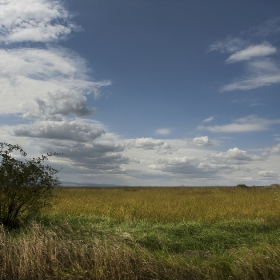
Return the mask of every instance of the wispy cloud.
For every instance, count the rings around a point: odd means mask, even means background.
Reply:
[[[62,7],[60,1],[36,0],[27,0],[23,1],[13,0],[2,0],[0,3],[0,19],[1,23],[0,30],[0,40],[6,44],[22,42],[53,42],[64,38],[70,34],[73,30],[77,30],[79,28],[70,20],[71,16],[69,12]]]
[[[234,82],[226,85],[221,88],[221,91],[244,90],[250,90],[252,89],[270,85],[280,83],[280,69],[277,63],[270,58],[258,58],[251,61],[246,62],[246,71],[244,76],[238,79]]]
[[[167,128],[160,128],[162,129],[158,129],[154,132],[156,132],[156,134],[161,135],[169,135],[171,132],[171,130]]]
[[[209,50],[212,51],[218,51],[224,53],[233,53],[238,51],[248,46],[248,42],[246,40],[236,37],[227,37],[226,39],[220,40],[217,41],[209,46]]]
[[[277,53],[277,48],[267,41],[263,41],[268,38],[270,34],[274,34],[280,32],[280,18],[276,18],[268,21],[259,26],[250,29],[245,32],[241,33],[239,37],[228,37],[222,40],[220,40],[210,45],[209,50],[212,51],[218,51],[222,53],[228,53],[232,54],[224,62],[228,64],[240,62],[245,63],[245,73],[233,82],[226,84],[220,88],[221,91],[248,90],[280,83],[280,71],[279,64],[276,57],[272,59],[270,56]],[[260,38],[263,42],[259,44]]]
[[[245,90],[249,90],[265,86],[267,86],[280,83],[280,72],[276,72],[278,73],[267,75],[268,74],[260,75],[250,76],[232,83],[226,85],[222,87],[221,86],[221,91]]]
[[[242,50],[236,52],[231,55],[226,61],[226,63],[232,63],[241,61],[245,61],[249,60],[253,58],[267,56],[273,54],[277,52],[277,48],[273,46],[267,42],[262,43],[264,44],[257,45],[253,45],[246,48]]]
[[[245,132],[262,131],[267,130],[273,125],[280,124],[280,119],[274,120],[259,118],[257,116],[251,115],[253,116],[249,116],[242,118],[236,120],[231,123],[223,125],[205,126],[199,126],[198,129],[203,130],[207,130],[212,132],[225,133],[236,133]]]
[[[249,33],[253,36],[258,38],[259,37],[267,37],[271,35],[276,35],[274,34],[280,33],[280,17],[273,17],[275,18],[271,18],[263,23],[257,26],[250,28]]]
[[[203,120],[203,122],[207,122],[206,123],[213,121],[211,120],[214,120],[214,117],[212,116],[211,116],[208,118]]]

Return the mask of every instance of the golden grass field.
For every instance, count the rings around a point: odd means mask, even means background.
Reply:
[[[169,222],[194,221],[198,222],[239,219],[257,219],[272,220],[280,218],[280,190],[277,186],[271,187],[204,187],[146,187],[101,188],[93,187],[62,188],[57,194],[58,196],[57,202],[48,214],[72,216],[85,215],[104,216],[123,221],[129,220],[136,221]]]
[[[267,187],[117,187],[113,188],[87,187],[64,187],[55,191],[56,199],[53,207],[44,211],[42,216],[35,217],[18,230],[9,232],[0,226],[0,280],[14,279],[31,280],[43,279],[56,280],[68,279],[105,280],[109,279],[128,280],[152,279],[165,280],[224,280],[262,280],[280,280],[280,190],[279,185]]]

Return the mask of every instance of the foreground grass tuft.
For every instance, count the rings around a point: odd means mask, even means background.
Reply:
[[[116,235],[102,240],[89,235],[86,238],[80,239],[81,236],[69,233],[73,232],[72,226],[65,221],[59,228],[56,226],[47,228],[37,223],[33,223],[19,235],[15,233],[8,233],[2,228],[0,234],[1,250],[0,261],[1,265],[0,274],[0,279],[106,279],[174,279],[173,277],[180,279],[192,274],[192,270],[191,266],[186,266],[183,271],[177,267],[159,260],[144,248],[140,246],[128,235],[121,236]],[[82,227],[80,234],[85,234],[87,230]],[[105,231],[103,235],[108,235]]]

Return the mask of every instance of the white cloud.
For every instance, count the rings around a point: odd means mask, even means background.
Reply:
[[[256,45],[252,45],[248,47],[247,48],[236,52],[229,57],[226,61],[228,63],[232,63],[247,60],[249,60],[253,58],[267,56],[273,54],[277,52],[277,48],[272,46],[272,45],[267,42],[262,43],[264,44]]]
[[[245,162],[251,161],[260,160],[260,157],[256,155],[252,155],[247,152],[243,150],[241,150],[235,147],[236,148],[230,149],[226,152],[222,152],[215,154],[212,155],[212,158],[214,158],[218,160],[219,162],[224,161],[228,162],[230,161],[234,161],[232,162],[242,164]]]
[[[70,34],[73,30],[77,30],[78,28],[75,24],[70,21],[71,16],[67,10],[62,6],[60,1],[54,0],[26,0],[22,1],[16,0],[0,0],[0,20],[1,24],[0,29],[0,41],[1,41],[7,44],[21,42],[52,42],[64,38]]]
[[[267,86],[280,83],[280,72],[278,75],[278,73],[274,75],[267,75],[252,77],[246,78],[239,81],[226,85],[221,88],[221,91],[225,91],[242,90],[249,90],[265,86]]]
[[[257,37],[263,36],[264,37],[268,36],[272,34],[276,34],[280,32],[280,28],[279,24],[280,20],[280,17],[276,17],[268,20],[260,25],[257,26],[250,29],[250,33],[251,31],[253,35]]]
[[[70,121],[66,119],[60,121],[36,121],[35,123],[28,125],[18,125],[14,128],[14,132],[15,136],[20,136],[40,138],[51,139],[69,140],[79,142],[87,142],[92,141],[99,137],[105,133],[100,124],[89,121],[78,119]]]
[[[216,170],[212,169],[213,170],[209,170],[206,168],[199,166],[199,159],[195,158],[184,157],[178,158],[180,157],[177,157],[173,158],[165,159],[167,158],[161,158],[157,159],[155,164],[150,165],[149,168],[155,170],[159,170],[163,172],[169,172],[175,174],[183,174],[189,176],[187,177],[195,178],[212,177],[215,172],[216,174]]]
[[[229,37],[223,40],[220,40],[210,45],[209,50],[212,51],[219,51],[223,53],[232,53],[237,51],[247,46],[249,44],[244,40],[242,39],[237,37],[233,38],[231,37]]]
[[[96,111],[93,108],[89,109],[87,107],[87,100],[85,96],[81,93],[77,92],[67,92],[58,91],[51,93],[47,93],[47,96],[44,98],[39,98],[32,102],[32,101],[27,104],[24,104],[26,112],[23,116],[24,118],[33,119],[44,119],[51,120],[49,119],[57,120],[62,119],[62,116],[66,116],[70,114],[74,114],[78,116],[87,116],[92,114]]]
[[[127,146],[130,148],[139,148],[150,151],[156,149],[156,153],[164,155],[169,154],[171,154],[179,149],[177,145],[172,145],[168,143],[163,140],[157,140],[149,137],[147,138],[138,138],[133,140],[129,142]]]
[[[65,39],[70,33],[78,28],[71,20],[71,14],[64,8],[62,0],[0,0],[0,44],[5,47],[0,48],[0,93],[1,99],[0,114],[16,114],[18,118],[31,119],[34,123],[5,126],[1,126],[1,136],[10,139],[10,143],[29,143],[28,149],[39,152],[57,151],[66,153],[60,160],[55,160],[66,166],[64,176],[72,176],[74,170],[77,179],[81,173],[87,176],[94,176],[94,174],[117,174],[124,173],[125,168],[122,166],[129,163],[130,159],[124,155],[125,145],[116,144],[111,138],[118,138],[111,132],[104,138],[104,125],[93,120],[77,118],[88,116],[95,112],[93,108],[88,108],[87,96],[91,95],[96,99],[101,96],[100,87],[111,85],[111,81],[95,81],[92,77],[92,71],[88,68],[86,60],[76,53],[68,49],[54,45],[61,39]],[[99,140],[109,138],[111,142]]]
[[[129,144],[131,147],[147,149],[154,149],[156,147],[162,146],[164,145],[164,141],[162,140],[157,140],[149,137],[147,138],[138,138],[134,140]]]
[[[211,122],[211,121],[215,119],[213,118],[215,117],[211,116],[208,118],[203,120],[203,122]]]
[[[280,152],[280,143],[278,144],[277,144],[269,148],[266,148],[263,153],[264,157],[265,156],[272,154],[279,154]]]
[[[271,126],[276,124],[280,124],[280,119],[275,120],[271,120],[259,118],[255,116],[249,116],[242,118],[238,119],[233,122],[229,124],[224,125],[206,126],[199,126],[198,129],[221,133],[223,132],[228,133],[237,133],[244,132],[261,131],[268,130]]]
[[[268,42],[266,41],[260,44],[253,43],[248,41],[248,38],[253,39],[257,39],[254,37],[267,36],[271,34],[280,32],[280,28],[279,24],[280,18],[276,18],[266,22],[263,24],[254,28],[249,29],[249,31],[243,32],[240,37],[233,38],[229,37],[223,40],[218,41],[210,46],[210,51],[218,51],[222,53],[230,53],[231,55],[226,59],[225,63],[245,62],[245,67],[246,71],[242,77],[235,79],[235,82],[228,83],[220,88],[221,91],[248,90],[280,83],[280,70],[278,61],[268,58],[268,56],[277,53],[277,48]],[[246,36],[246,40],[242,39]]]
[[[171,133],[171,130],[166,128],[160,128],[162,129],[157,129],[156,132],[156,134],[161,135],[167,135]]]
[[[203,157],[191,157],[183,156],[185,157],[162,158],[158,158],[154,164],[150,164],[149,168],[153,170],[159,170],[163,172],[167,172],[175,174],[183,174],[190,178],[217,178],[237,172],[246,172],[250,169],[244,167],[251,162],[259,161],[261,158],[258,156],[236,148],[232,148],[225,152],[213,153],[207,155]]]
[[[196,137],[192,139],[184,139],[186,140],[188,145],[201,146],[217,146],[218,144],[218,142],[210,140],[208,136],[203,136],[199,137]]]
[[[46,44],[47,43],[54,43],[70,34],[73,30],[77,30],[77,26],[71,21],[71,15],[65,8],[62,1],[56,0],[27,0],[23,1],[15,0],[0,0],[0,42],[5,43],[5,47],[0,50],[0,81],[1,85],[0,92],[2,99],[0,110],[0,114],[7,114],[22,113],[25,117],[32,118],[36,118],[43,113],[49,114],[49,118],[54,118],[58,114],[66,115],[73,114],[80,116],[92,113],[94,109],[87,109],[86,95],[91,94],[96,98],[100,97],[100,87],[110,85],[111,81],[94,81],[91,76],[91,71],[87,66],[87,62],[77,54],[65,48]],[[25,43],[28,42],[28,48],[23,44],[22,47],[14,47],[18,45],[7,48],[10,43]],[[31,43],[44,43],[40,45]],[[58,104],[51,109],[54,104]]]
[[[259,173],[258,174],[263,177],[279,177],[279,172],[268,170],[262,170],[257,172]]]
[[[42,146],[42,152],[53,151],[58,151],[64,153],[60,160],[68,162],[69,167],[64,169],[70,168],[69,173],[75,171],[76,176],[82,175],[83,176],[93,176],[96,174],[120,174],[126,172],[122,165],[127,165],[131,160],[123,154],[125,147],[121,145],[111,142],[106,141],[86,143],[77,143],[66,141],[50,141],[43,145]]]
[[[89,74],[86,61],[75,53],[63,48],[38,49],[24,48],[19,49],[0,50],[0,84],[1,82],[0,94],[2,98],[0,110],[1,114],[16,113],[34,113],[34,104],[39,100],[45,100],[46,104],[51,104],[50,98],[57,98],[55,93],[62,92],[66,93],[69,97],[68,101],[62,98],[59,102],[68,102],[72,99],[78,106],[85,105],[83,96],[90,94],[95,94],[100,87],[110,85],[111,81],[101,81],[99,82],[93,81]],[[62,107],[69,107],[68,105],[62,105]]]
[[[261,87],[270,85],[280,83],[280,69],[278,65],[269,58],[258,59],[253,61],[247,62],[247,73],[244,77],[237,80],[236,82],[226,85],[221,88],[221,91],[244,90],[248,90]]]
[[[64,168],[61,174],[64,180],[95,182],[106,182],[122,184],[135,183],[135,177],[139,184],[148,184],[152,181],[156,184],[170,184],[192,179],[197,180],[203,178],[208,185],[208,179],[225,180],[246,177],[250,164],[259,164],[259,157],[237,148],[231,149],[225,152],[213,153],[210,147],[218,143],[205,136],[188,139],[193,146],[209,146],[202,149],[187,146],[184,139],[171,139],[165,140],[152,138],[124,139],[111,132],[104,134],[104,125],[85,118],[95,112],[93,108],[88,108],[88,95],[98,98],[102,95],[100,89],[111,84],[111,81],[95,81],[86,61],[76,53],[53,44],[66,37],[78,28],[71,20],[71,15],[63,6],[63,2],[55,0],[0,0],[0,42],[3,47],[0,51],[0,78],[1,114],[16,114],[17,118],[26,118],[22,121],[31,123],[0,127],[1,137],[11,143],[18,143],[35,153],[53,151],[64,152],[64,156],[53,161]],[[211,116],[204,120],[201,129],[214,129],[238,132],[247,128],[260,130],[280,122],[261,119],[253,116],[237,120],[225,126],[208,126],[215,118]],[[249,81],[243,86],[248,88],[253,82],[252,78],[271,76],[280,74],[276,63],[264,58],[251,53],[251,61],[246,65],[250,75],[244,77]],[[238,38],[231,38],[212,45],[210,49],[232,54],[231,59],[241,61],[249,57],[249,43]],[[171,129],[161,128],[155,131],[158,135],[170,135]],[[270,175],[274,167],[257,167],[265,169],[259,176]],[[279,147],[270,148],[270,153],[276,153]],[[243,77],[239,82],[245,81]],[[154,160],[160,155],[160,159]]]
[[[179,149],[179,147],[174,145],[172,145],[168,143],[164,142],[164,144],[159,147],[157,151],[157,153],[164,155],[167,154],[171,154]]]

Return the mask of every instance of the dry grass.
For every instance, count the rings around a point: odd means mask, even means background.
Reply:
[[[102,239],[98,238],[79,238],[73,226],[64,221],[58,226],[53,225],[47,227],[34,222],[21,233],[9,233],[0,227],[0,280],[68,279],[103,280],[112,279],[127,280],[141,279],[194,280],[207,279],[211,280],[232,279],[248,280],[253,279],[275,280],[280,278],[280,247],[263,244],[250,249],[245,247],[234,248],[220,255],[210,254],[205,255],[198,251],[189,251],[179,254],[153,254],[141,246],[128,234],[117,235],[111,234]],[[88,227],[81,229],[87,231]]]
[[[279,200],[280,190],[278,186],[270,188],[68,188],[60,190],[56,206],[40,221],[33,222],[20,230],[9,232],[0,227],[0,280],[71,279],[125,279],[185,279],[194,280],[207,279],[211,280],[230,279],[263,279],[267,280],[280,279],[280,209]]]
[[[93,215],[110,217],[123,221],[131,220],[136,221],[143,220],[157,222],[206,221],[228,220],[235,219],[257,219],[274,220],[280,218],[280,188],[238,188],[234,187],[214,188],[181,188],[176,188],[63,188],[59,194],[60,198],[50,214],[67,215],[71,216],[82,215]]]
[[[127,279],[175,279],[184,279],[188,275],[192,275],[193,270],[189,264],[182,270],[159,261],[146,250],[140,247],[133,239],[125,238],[119,239],[115,236],[102,241],[101,239],[85,240],[73,239],[74,235],[65,235],[65,226],[70,233],[73,229],[66,223],[63,224],[64,230],[58,229],[48,229],[37,223],[33,223],[30,227],[26,228],[26,232],[16,237],[0,228],[0,279],[5,280],[22,279],[26,280],[41,279]]]

